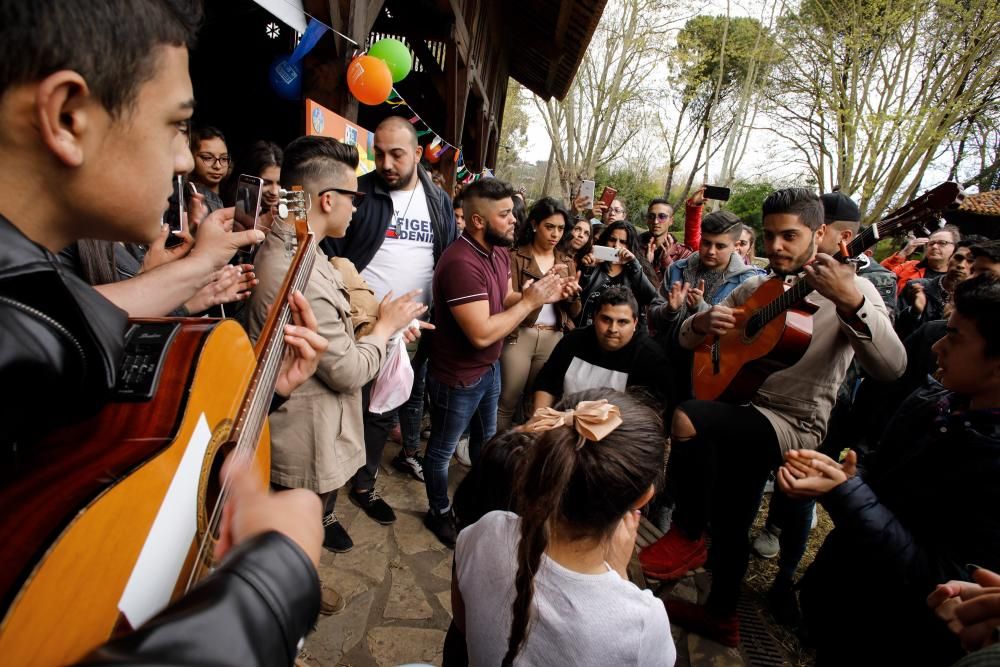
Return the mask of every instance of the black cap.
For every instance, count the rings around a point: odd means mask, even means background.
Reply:
[[[824,222],[829,223],[835,221],[861,222],[861,217],[860,209],[857,204],[847,196],[839,192],[832,192],[821,195],[821,198],[824,209]]]

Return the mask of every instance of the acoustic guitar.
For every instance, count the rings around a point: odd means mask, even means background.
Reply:
[[[61,665],[73,662],[110,638],[142,624],[190,588],[213,568],[212,551],[229,485],[218,480],[222,462],[230,451],[251,461],[265,482],[269,479],[270,457],[267,417],[284,351],[284,327],[290,319],[288,294],[304,288],[316,255],[306,221],[306,194],[299,188],[282,193],[282,213],[294,212],[299,246],[255,348],[236,321],[191,318],[131,320],[113,401],[92,419],[60,431],[34,447],[29,464],[3,472],[0,494],[0,614],[0,662],[7,665]]]
[[[742,404],[750,400],[770,374],[792,366],[802,358],[811,341],[814,306],[803,299],[814,290],[804,279],[789,287],[780,277],[775,277],[761,284],[748,300],[735,309],[736,327],[725,335],[708,338],[694,352],[692,375],[694,396],[702,400],[719,400]],[[960,184],[946,182],[893,212],[861,232],[848,244],[844,244],[834,258],[847,262],[886,236],[900,233],[910,228],[940,220],[940,211],[958,206],[963,196]]]

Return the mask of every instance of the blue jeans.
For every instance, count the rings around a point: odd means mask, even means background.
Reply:
[[[779,543],[780,551],[778,572],[775,579],[791,583],[800,562],[805,552],[811,529],[812,513],[816,503],[815,498],[797,500],[790,498],[776,488],[772,495],[766,525],[780,527]]]
[[[459,439],[468,427],[470,431],[470,457],[473,463],[477,461],[483,443],[492,438],[496,430],[496,416],[500,392],[500,374],[498,362],[494,362],[481,377],[465,386],[451,386],[443,383],[428,374],[427,383],[429,391],[431,415],[431,434],[427,444],[424,462],[424,474],[430,508],[437,513],[444,513],[450,506],[448,495],[448,469]]]

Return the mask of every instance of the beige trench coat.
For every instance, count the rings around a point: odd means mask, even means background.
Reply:
[[[317,256],[305,293],[316,315],[319,333],[329,341],[329,347],[320,361],[316,374],[293,392],[289,400],[269,417],[272,447],[271,482],[285,487],[304,488],[323,493],[339,489],[365,462],[361,388],[376,376],[385,358],[384,341],[368,335],[355,342],[348,291],[340,274],[317,247]],[[248,333],[255,342],[295,253],[295,236],[292,226],[276,221],[255,258],[255,272],[260,283],[254,290],[248,308]]]

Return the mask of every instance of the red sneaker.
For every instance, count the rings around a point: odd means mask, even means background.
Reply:
[[[388,435],[389,439],[397,443],[402,443],[402,437],[400,425],[397,422],[390,431]]]
[[[645,574],[658,580],[669,581],[682,578],[687,571],[703,566],[707,558],[707,550],[705,544],[705,536],[701,535],[697,540],[690,540],[677,529],[671,529],[658,540],[641,551],[639,557],[640,564]]]
[[[670,622],[701,636],[729,647],[736,648],[739,643],[739,619],[737,613],[727,614],[717,614],[710,611],[704,606],[693,604],[682,600],[668,599],[665,604]]]

